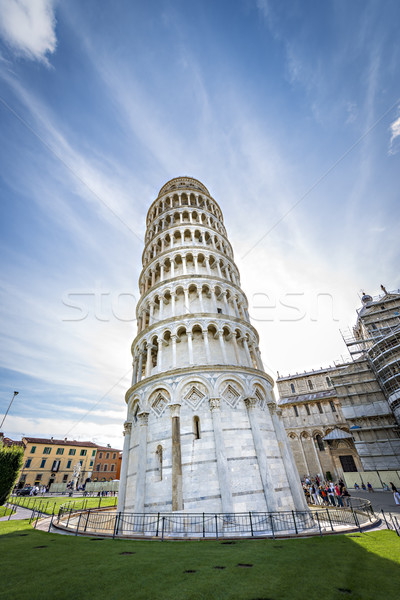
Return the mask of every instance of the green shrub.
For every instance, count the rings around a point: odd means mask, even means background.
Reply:
[[[19,475],[23,462],[24,449],[20,446],[14,446],[8,447],[0,444],[0,506],[4,504],[12,490]]]

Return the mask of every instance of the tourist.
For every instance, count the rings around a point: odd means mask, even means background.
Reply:
[[[355,482],[354,487],[356,490],[360,489],[358,484],[356,483],[358,482]]]
[[[348,508],[350,505],[350,495],[346,487],[343,487],[342,494],[345,503]]]
[[[362,488],[365,492],[366,491],[366,487],[363,481],[362,484]]]
[[[400,494],[395,485],[391,482],[390,481],[390,485],[393,492],[395,504],[398,505],[400,505]]]
[[[372,485],[369,483],[371,482],[367,482],[367,486],[368,490],[369,493],[374,492]]]
[[[332,483],[331,483],[328,488],[328,496],[330,503],[334,506],[336,506],[335,497],[335,491]]]
[[[343,507],[344,506],[343,503],[341,491],[338,485],[336,484],[334,487],[336,495],[336,499],[339,507]]]

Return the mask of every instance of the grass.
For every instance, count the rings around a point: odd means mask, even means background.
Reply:
[[[88,538],[46,533],[32,529],[26,521],[6,521],[0,523],[1,586],[0,598],[59,600],[70,598],[119,600],[123,598],[138,600],[304,600],[338,600],[342,598],[373,600],[394,600],[399,598],[400,578],[400,540],[392,530],[307,539],[271,540],[244,540],[228,543],[221,541],[204,541],[160,542]]]
[[[11,509],[7,508],[4,506],[0,506],[0,518],[10,515],[10,514],[12,511]]]
[[[114,506],[117,501],[117,497],[83,497],[69,498],[68,496],[54,497],[49,497],[31,496],[25,497],[22,496],[18,497],[9,498],[9,501],[15,503],[19,506],[30,508],[36,508],[47,514],[53,514],[53,508],[56,514],[62,505],[67,508],[79,509],[84,508],[93,508],[110,506]]]

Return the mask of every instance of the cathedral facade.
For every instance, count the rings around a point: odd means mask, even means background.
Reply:
[[[139,282],[141,296],[137,306],[138,333],[132,344],[133,370],[132,385],[126,394],[127,414],[118,506],[120,512],[144,513],[177,511],[230,513],[256,511],[304,510],[306,506],[297,471],[273,392],[273,381],[264,371],[260,355],[258,333],[250,323],[246,296],[240,286],[240,278],[219,206],[202,183],[190,177],[179,177],[165,183],[148,211],[142,271]]]

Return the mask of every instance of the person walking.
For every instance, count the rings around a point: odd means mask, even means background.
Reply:
[[[400,505],[400,494],[393,482],[390,482],[390,485],[393,492],[394,500],[396,505]]]

